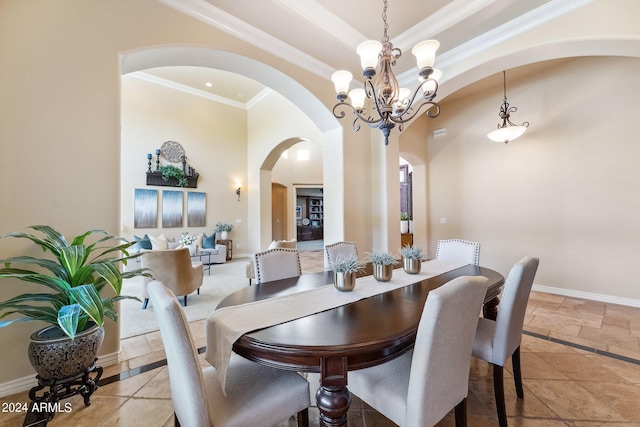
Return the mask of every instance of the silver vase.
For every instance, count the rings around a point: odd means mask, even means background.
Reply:
[[[403,268],[407,273],[412,274],[416,274],[420,272],[421,270],[421,260],[419,259],[411,259],[403,258]]]
[[[353,290],[355,286],[356,278],[356,272],[334,272],[334,285],[336,289],[343,292],[347,292]]]
[[[392,277],[393,265],[387,264],[388,265],[380,264],[373,264],[373,275],[376,280],[384,282],[389,281]]]

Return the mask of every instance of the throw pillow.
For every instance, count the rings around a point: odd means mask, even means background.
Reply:
[[[282,248],[296,249],[297,247],[297,243],[296,239],[291,239],[293,240],[282,240],[277,242],[277,247]]]
[[[216,243],[215,239],[216,237],[216,233],[214,232],[211,236],[207,236],[206,233],[203,233],[202,238],[202,246],[200,246],[204,249],[215,249],[216,247]]]
[[[274,249],[279,247],[277,241],[273,240],[267,249],[268,250]]]
[[[183,246],[183,245],[181,242],[177,241],[169,241],[167,247],[169,249],[176,249]]]
[[[138,236],[134,235],[133,237],[133,241],[136,242],[132,247],[133,251],[136,252],[140,252],[141,249],[148,249],[148,250],[152,249],[152,246],[150,241],[147,235],[145,234],[142,238]]]
[[[153,250],[164,250],[168,249],[168,241],[164,234],[159,235],[161,236],[148,236]]]

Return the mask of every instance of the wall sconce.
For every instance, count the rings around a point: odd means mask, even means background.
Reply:
[[[235,192],[237,196],[237,200],[240,201],[241,189],[240,185],[239,188],[238,186]]]

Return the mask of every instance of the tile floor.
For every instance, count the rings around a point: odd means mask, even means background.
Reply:
[[[558,426],[581,427],[611,426],[622,427],[640,426],[640,309],[542,293],[533,292],[529,302],[522,345],[522,365],[525,399],[516,399],[509,364],[505,372],[506,406],[510,427],[551,427]],[[102,386],[93,394],[91,406],[85,407],[80,397],[69,399],[71,411],[56,414],[49,426],[173,426],[169,382],[161,338],[158,332],[122,340],[123,362],[105,369],[103,379],[118,379]],[[468,403],[469,426],[497,426],[491,370],[487,363],[472,358]],[[353,427],[394,426],[391,422],[354,396],[349,413],[349,425]],[[23,426],[24,414],[0,412],[0,426]],[[205,345],[204,320],[190,323],[198,348]],[[29,401],[26,393],[0,398],[0,403],[23,403]],[[317,426],[318,409],[313,406],[310,410],[311,426]],[[449,414],[437,426],[454,426],[453,414]],[[297,425],[292,418],[278,426]],[[313,394],[318,381],[311,378]],[[143,368],[141,373],[135,372],[135,368]]]

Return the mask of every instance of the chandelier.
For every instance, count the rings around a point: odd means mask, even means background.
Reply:
[[[487,137],[493,141],[498,142],[504,142],[505,144],[517,138],[523,134],[529,126],[529,122],[525,122],[521,125],[516,125],[510,121],[510,114],[517,111],[517,107],[510,107],[507,101],[506,88],[506,72],[503,70],[504,94],[503,103],[500,108],[499,115],[502,119],[502,123],[498,125],[497,129],[487,134]]]
[[[401,132],[405,123],[411,121],[425,106],[427,117],[436,118],[440,112],[440,106],[433,100],[436,95],[441,71],[432,69],[435,59],[435,54],[440,42],[433,40],[429,40],[418,43],[412,50],[412,54],[416,56],[419,71],[418,80],[420,84],[412,94],[409,89],[401,88],[392,68],[396,65],[396,61],[401,55],[401,49],[393,47],[388,37],[387,10],[387,0],[384,0],[382,17],[384,25],[384,31],[382,42],[371,40],[361,43],[356,50],[361,59],[361,64],[365,78],[364,87],[347,92],[353,76],[349,71],[341,70],[334,73],[331,78],[335,86],[338,102],[333,109],[333,115],[339,119],[346,117],[344,108],[351,109],[355,117],[352,126],[356,133],[360,128],[359,120],[372,128],[379,128],[383,133],[386,146],[391,130],[397,125]],[[414,107],[414,101],[422,89],[421,104]],[[365,100],[369,100],[370,108],[365,108]],[[350,103],[345,100],[350,99]]]

